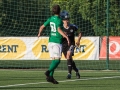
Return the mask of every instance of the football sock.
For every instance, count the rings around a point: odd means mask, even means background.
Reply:
[[[54,72],[54,70],[50,72],[49,76],[53,76]]]
[[[72,62],[69,58],[67,61],[68,69],[68,73],[71,74],[72,68]]]
[[[50,74],[50,76],[53,76],[54,70],[56,69],[60,62],[60,60],[56,59],[57,60],[52,60],[52,61],[49,68]]]
[[[74,71],[77,72],[78,72],[78,68],[77,70],[76,65],[74,61],[72,59],[72,66]]]

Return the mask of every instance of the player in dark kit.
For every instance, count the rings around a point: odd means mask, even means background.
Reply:
[[[81,33],[79,33],[77,42],[76,43],[75,45],[75,41],[75,34],[78,30],[78,27],[76,25],[72,24],[70,24],[69,19],[69,15],[67,11],[62,11],[60,14],[61,17],[63,21],[63,25],[65,34],[69,37],[70,43],[70,45],[68,46],[66,38],[63,38],[63,43],[62,44],[63,48],[62,46],[62,51],[64,55],[67,60],[68,72],[67,79],[71,79],[71,74],[72,68],[76,73],[76,78],[79,79],[80,77],[79,71],[76,67],[75,62],[74,62],[72,57],[74,54],[74,49],[76,44],[76,46],[79,46],[80,45]]]

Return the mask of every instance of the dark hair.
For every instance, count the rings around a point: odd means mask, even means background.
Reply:
[[[54,5],[52,9],[53,14],[55,14],[59,15],[60,13],[60,6],[58,5]]]

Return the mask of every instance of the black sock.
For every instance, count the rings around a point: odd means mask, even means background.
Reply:
[[[68,69],[68,73],[71,74],[72,68],[72,62],[69,58],[67,61]]]
[[[76,65],[74,61],[72,59],[72,67],[75,72],[78,72],[78,68],[77,70]]]

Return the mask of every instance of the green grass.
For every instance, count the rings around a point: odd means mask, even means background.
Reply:
[[[0,69],[46,69],[48,68],[50,63],[51,63],[51,60],[0,60]],[[75,60],[76,65],[79,69],[84,70],[105,70],[107,69],[106,66],[107,68],[106,64],[106,60]],[[120,70],[120,60],[110,60],[109,63],[109,70]],[[66,60],[61,60],[61,62],[57,69],[62,70],[67,70],[67,66],[65,65],[67,65]]]
[[[94,71],[86,70],[82,70],[80,71],[81,75],[81,79],[77,79],[75,78],[75,74],[76,73],[72,72],[72,79],[68,80],[66,79],[67,71],[64,70],[60,71],[56,70],[54,74],[55,78],[55,79],[59,81],[59,84],[57,85],[50,83],[46,82],[44,74],[45,71],[38,69],[19,69],[1,69],[0,72],[0,90],[120,90],[120,72],[118,71],[101,71],[92,70]]]

